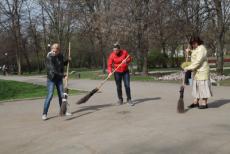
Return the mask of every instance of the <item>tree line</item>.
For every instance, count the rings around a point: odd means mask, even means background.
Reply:
[[[31,72],[36,70],[40,72],[45,68],[45,59],[46,55],[49,50],[49,44],[56,42],[60,43],[63,52],[67,51],[68,46],[68,42],[72,42],[72,67],[77,67],[102,68],[105,74],[106,68],[107,58],[112,48],[112,44],[118,42],[133,55],[138,72],[139,71],[147,75],[149,66],[151,55],[159,53],[166,56],[172,67],[178,65],[178,55],[180,51],[187,47],[189,38],[193,35],[198,35],[202,37],[209,50],[209,54],[215,56],[217,60],[216,66],[219,74],[223,74],[224,54],[229,48],[229,44],[230,34],[229,30],[230,18],[230,0],[0,0],[0,65],[6,64],[14,69],[19,75],[23,72]],[[167,68],[167,63],[162,65]]]

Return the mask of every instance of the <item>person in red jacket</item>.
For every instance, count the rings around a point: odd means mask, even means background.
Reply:
[[[134,105],[132,101],[131,100],[130,80],[130,76],[128,66],[131,61],[131,57],[127,58],[129,55],[127,51],[123,49],[120,49],[120,45],[117,43],[115,44],[114,45],[113,50],[110,55],[108,61],[108,68],[109,78],[112,74],[112,70],[117,68],[117,69],[114,74],[115,81],[117,89],[117,93],[119,101],[118,102],[119,105],[123,104],[122,87],[122,79],[123,79],[125,87],[127,98],[127,103],[132,106]],[[123,60],[125,60],[122,65],[118,68],[119,64],[121,64]]]

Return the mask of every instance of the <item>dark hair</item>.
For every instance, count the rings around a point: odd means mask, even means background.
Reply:
[[[117,43],[116,42],[113,46],[113,48],[115,48],[120,49],[120,45]]]
[[[203,40],[201,40],[199,36],[195,36],[191,37],[191,38],[189,42],[189,43],[192,47],[192,44],[197,43],[198,45],[202,45],[204,43]]]

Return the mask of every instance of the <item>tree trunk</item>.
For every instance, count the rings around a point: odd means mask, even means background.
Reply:
[[[28,70],[30,74],[32,69],[31,68],[31,64],[28,56],[27,53],[26,54],[24,50],[23,54],[26,61],[27,66],[27,70]]]
[[[176,47],[172,47],[170,56],[171,60],[171,68],[175,67],[175,57],[174,56],[176,52]]]
[[[142,70],[142,63],[143,65],[142,61],[143,63],[142,55],[143,57],[141,47],[142,47],[141,43],[142,41],[141,26],[140,20],[139,22],[138,20],[138,25],[137,40],[137,49],[136,53],[137,57],[137,68],[138,72],[141,72]]]
[[[143,70],[142,68],[143,72],[142,70],[142,75],[147,76],[148,74],[148,54],[147,53],[149,52],[145,51],[144,50],[143,59]]]
[[[103,52],[103,60],[102,58],[103,64],[103,74],[106,74],[106,62],[107,62],[105,54]]]
[[[21,75],[21,58],[20,53],[17,48],[16,56],[17,68],[17,74],[20,75]]]
[[[167,54],[166,53],[166,46],[164,42],[162,44],[163,55],[165,59]],[[162,65],[163,68],[167,68],[167,63],[164,59],[164,61]]]
[[[223,74],[224,57],[223,49],[224,47],[224,30],[225,32],[224,25],[223,16],[221,0],[214,0],[215,5],[216,9],[217,19],[217,27],[218,31],[217,38],[217,73],[221,75]]]
[[[13,33],[16,44],[16,57],[18,72],[17,71],[18,75],[21,75],[21,59],[22,43],[21,34],[20,27],[21,29],[20,25],[20,21],[19,16],[17,10],[14,15],[13,15],[11,20],[12,24],[12,33]]]
[[[18,25],[16,29],[15,23],[13,26],[13,31],[16,43],[16,58],[18,71],[18,75],[21,75],[21,48],[22,50],[21,43],[20,30],[18,28],[19,27]],[[13,22],[15,22],[14,20]]]

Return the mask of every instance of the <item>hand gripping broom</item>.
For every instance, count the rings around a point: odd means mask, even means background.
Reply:
[[[110,77],[109,75],[106,79],[101,82],[99,86],[95,88],[86,95],[79,100],[76,104],[82,104],[88,101],[90,97],[92,97],[95,93],[99,91],[99,90],[105,83]],[[126,60],[131,56],[128,55],[118,66],[116,69],[114,69],[112,73],[111,74],[111,75],[115,73],[116,70],[117,72],[117,69],[121,67],[122,64],[126,62]]]
[[[68,85],[69,69],[69,62],[68,60],[66,72],[65,82],[64,80],[65,84],[64,82],[64,99],[63,97],[60,111],[60,116],[64,116],[66,114],[68,101],[67,101],[69,89],[68,90]],[[70,56],[71,52],[71,45],[69,41],[68,54],[68,59],[69,61]]]

